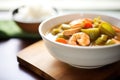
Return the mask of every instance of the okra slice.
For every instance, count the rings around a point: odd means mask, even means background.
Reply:
[[[97,45],[101,45],[105,43],[107,41],[108,37],[107,35],[102,34],[101,36],[96,39],[95,44]]]
[[[116,43],[111,39],[108,39],[106,43],[104,44],[107,45],[111,45]]]
[[[52,35],[55,35],[61,32],[61,30],[62,29],[56,28],[51,31]]]

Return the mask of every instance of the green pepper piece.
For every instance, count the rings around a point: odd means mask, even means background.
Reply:
[[[95,40],[99,37],[100,33],[99,28],[91,28],[87,29],[81,29],[82,32],[84,32],[89,35],[89,36],[91,40],[91,41]]]
[[[102,22],[100,26],[100,29],[101,33],[108,35],[110,37],[114,37],[115,36],[115,32],[112,27],[111,24],[110,24],[106,22]]]

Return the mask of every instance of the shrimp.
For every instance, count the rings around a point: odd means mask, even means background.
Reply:
[[[84,26],[82,25],[83,21],[82,19],[78,19],[73,21],[72,21],[69,23],[72,29],[73,28],[78,28]]]
[[[120,32],[120,28],[116,27],[117,26],[112,26],[112,27],[115,31],[116,32]]]
[[[81,46],[88,46],[90,43],[90,38],[87,34],[83,32],[78,32],[80,33],[76,33],[72,35],[68,41],[68,44],[74,45],[78,45],[77,44]]]
[[[120,40],[120,28],[116,27],[117,26],[112,26],[112,27],[116,33],[115,39]]]
[[[76,28],[72,29],[64,30],[63,33],[64,36],[68,36],[68,37],[74,34],[75,33],[80,32],[81,28]]]
[[[78,27],[85,28],[91,28],[92,27],[92,23],[93,21],[92,20],[88,18],[83,18],[85,19],[78,19],[70,22],[69,24],[71,27],[72,28],[80,28]]]
[[[120,32],[117,32],[114,38],[115,38],[115,39],[120,41]]]

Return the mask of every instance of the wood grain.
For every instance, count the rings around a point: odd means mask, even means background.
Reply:
[[[37,41],[39,42],[35,43],[32,45],[24,49],[18,53],[17,58],[19,63],[32,71],[37,74],[43,77],[47,80],[107,80],[111,78],[115,78],[119,76],[120,76],[120,62],[116,62],[116,63],[105,66],[100,68],[94,69],[82,69],[73,67],[65,63],[59,61],[50,55],[45,46],[43,41]]]

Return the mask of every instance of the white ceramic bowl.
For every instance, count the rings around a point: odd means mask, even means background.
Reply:
[[[39,32],[42,37],[45,44],[47,48],[51,55],[55,57],[57,59],[61,61],[71,65],[75,67],[91,69],[93,68],[97,68],[102,66],[116,62],[120,60],[120,45],[101,46],[86,47],[84,46],[75,46],[69,45],[58,43],[47,37],[46,34],[50,29],[57,25],[62,23],[71,21],[75,19],[82,18],[90,18],[92,19],[96,17],[101,16],[102,20],[104,20],[110,22],[110,23],[115,25],[116,26],[120,26],[120,20],[109,16],[97,14],[81,13],[83,14],[79,13],[75,13],[71,14],[67,14],[51,18],[42,22],[40,26],[39,27]]]

